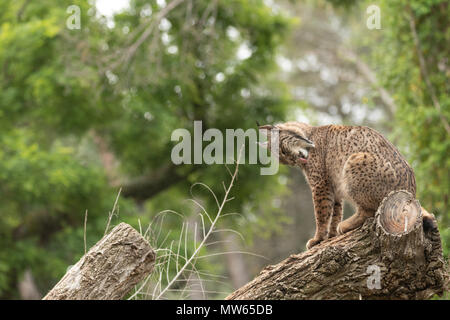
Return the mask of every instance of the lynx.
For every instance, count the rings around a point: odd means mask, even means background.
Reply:
[[[311,189],[312,193],[316,224],[316,231],[314,237],[308,241],[306,248],[310,249],[324,240],[360,227],[367,218],[373,217],[382,200],[393,190],[406,190],[416,196],[416,184],[413,170],[397,149],[378,132],[368,127],[360,126],[345,126],[337,125],[315,126],[297,122],[288,122],[281,124],[260,126],[260,129],[267,129],[267,147],[270,148],[272,130],[278,129],[279,151],[278,155],[280,163],[301,168]],[[345,199],[357,209],[354,215],[343,221],[343,203]],[[426,218],[433,224],[432,217],[424,215],[424,223]]]

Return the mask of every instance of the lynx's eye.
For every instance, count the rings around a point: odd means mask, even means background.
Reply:
[[[299,152],[299,156],[305,159],[307,158],[309,153],[306,149],[300,148]]]
[[[309,154],[308,150],[304,148],[300,147],[296,147],[293,151],[293,153],[298,155],[298,157],[305,159],[307,159]]]

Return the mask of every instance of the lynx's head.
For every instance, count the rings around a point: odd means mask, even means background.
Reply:
[[[309,138],[309,132],[312,127],[307,124],[298,122],[288,122],[280,124],[259,126],[259,129],[266,129],[267,142],[259,144],[269,149],[278,135],[278,140],[279,152],[278,156],[280,163],[293,166],[305,165],[307,163],[310,150],[315,147],[314,143]]]

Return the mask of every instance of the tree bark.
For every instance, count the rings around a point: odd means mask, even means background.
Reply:
[[[68,271],[65,275],[47,295],[42,299],[47,300],[107,300],[122,299],[130,290],[135,285],[151,272],[154,266],[156,254],[148,243],[137,231],[127,224],[121,223],[105,236],[94,246],[73,266]]]
[[[255,279],[228,296],[226,300],[241,299],[427,299],[435,294],[442,295],[448,275],[445,269],[439,232],[433,216],[424,210],[408,191],[394,191],[383,200],[374,218],[367,219],[362,227],[337,237],[328,240],[305,252],[293,255],[276,265],[266,267]],[[434,223],[422,223],[424,215],[426,219],[432,218]]]

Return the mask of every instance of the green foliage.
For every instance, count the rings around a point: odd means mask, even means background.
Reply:
[[[440,229],[440,233],[443,246],[443,255],[448,261],[448,259],[450,256],[450,228],[446,227],[444,227]]]
[[[70,253],[71,249],[62,245],[68,245],[72,241],[78,241],[78,251],[83,238],[79,233],[66,231],[82,224],[85,210],[89,208],[92,212],[92,218],[98,217],[104,214],[107,209],[108,193],[105,189],[106,180],[99,167],[85,167],[74,158],[74,151],[71,147],[54,145],[51,149],[42,148],[35,140],[33,134],[25,129],[15,129],[0,137],[2,148],[0,152],[0,189],[3,196],[0,204],[2,215],[0,222],[0,232],[3,240],[1,246],[2,268],[5,272],[0,274],[0,292],[7,292],[11,283],[11,278],[17,277],[25,268],[30,268],[38,274],[44,269],[61,274],[61,266],[66,265],[70,259],[63,264],[64,256],[57,256],[63,252]],[[66,232],[67,238],[60,245],[59,251],[50,250],[48,255],[45,249],[53,245],[56,240],[53,236],[62,232]],[[60,268],[51,268],[58,264]],[[75,250],[71,253],[81,253]],[[68,255],[66,259],[72,256]]]
[[[121,182],[136,176],[156,173],[171,163],[170,152],[174,144],[170,139],[172,131],[177,128],[192,128],[194,120],[202,120],[205,128],[254,128],[255,121],[268,122],[283,119],[288,109],[288,96],[282,84],[268,76],[275,70],[274,57],[289,28],[290,21],[282,15],[275,13],[260,0],[208,1],[183,2],[158,21],[158,13],[164,10],[154,1],[130,1],[130,7],[112,18],[114,25],[109,25],[106,18],[96,15],[95,9],[89,1],[4,1],[0,2],[0,136],[2,147],[0,154],[0,236],[0,298],[17,297],[17,283],[26,269],[31,269],[43,293],[84,253],[83,236],[84,213],[88,210],[87,242],[89,247],[101,237],[118,190],[108,177],[115,175]],[[132,200],[120,199],[120,218],[136,227],[140,224],[144,228],[157,212],[167,209],[176,209],[191,214],[185,207],[191,184],[200,181],[210,185],[218,195],[223,193],[221,181],[229,179],[227,170],[222,166],[199,167],[189,174],[191,167],[187,165],[175,168],[184,178],[140,207]],[[276,177],[259,176],[259,166],[242,166],[235,192],[236,198],[227,209],[238,212],[247,205],[273,208],[266,192],[276,189]],[[79,5],[81,14],[81,30],[66,28],[68,5]],[[180,221],[169,221],[165,228],[173,229],[173,240],[179,236]],[[111,153],[117,166],[112,169],[104,164],[105,151]],[[208,211],[214,212],[215,201],[203,193]],[[246,58],[236,55],[243,47],[248,49]],[[152,28],[147,38],[137,45],[147,29]],[[234,219],[228,219],[230,225],[238,225]]]

